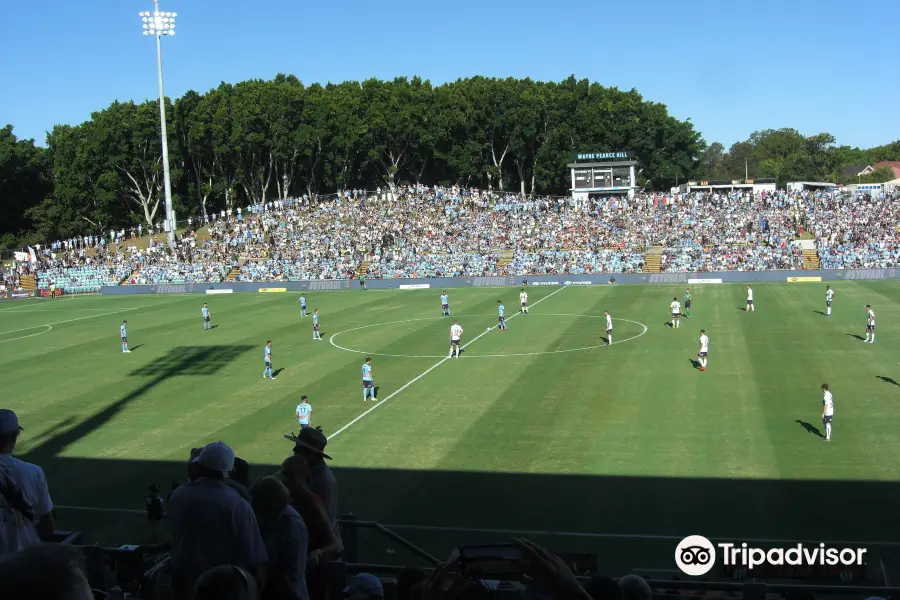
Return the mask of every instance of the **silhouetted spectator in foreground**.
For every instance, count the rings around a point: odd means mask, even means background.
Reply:
[[[384,596],[383,586],[379,578],[371,574],[365,573],[361,573],[348,578],[347,582],[347,586],[344,590],[344,596],[345,600],[383,600]]]
[[[324,452],[327,442],[327,438],[320,427],[301,429],[298,436],[292,438],[295,442],[294,454],[303,457],[310,467],[310,488],[321,500],[332,525],[334,536],[340,540],[340,534],[337,521],[338,515],[338,495],[335,477],[326,463],[325,459],[331,460],[330,456]]]
[[[198,478],[173,492],[168,511],[171,526],[172,544],[170,571],[176,600],[188,599],[201,574],[218,565],[237,565],[250,572],[264,585],[267,556],[252,507],[226,484],[226,479],[234,467],[234,451],[221,441],[205,446],[196,459]]]
[[[0,558],[0,597],[4,600],[93,600],[93,595],[83,569],[83,556],[77,547],[55,544],[39,544],[17,553],[7,555]]]
[[[148,494],[145,501],[149,525],[151,543],[158,544],[162,541],[163,531],[164,504],[160,495],[160,487],[155,484],[148,487]]]
[[[20,434],[24,429],[20,426],[17,415],[12,410],[0,409],[0,555],[19,551],[40,544],[42,539],[48,539],[52,536],[55,526],[52,510],[53,506],[45,474],[41,467],[18,459],[12,456],[17,444]]]
[[[267,571],[267,583],[262,595],[263,599],[280,600],[310,600],[305,576],[309,535],[306,526],[298,513],[290,504],[290,493],[283,483],[274,477],[267,477],[257,481],[250,489],[254,509],[268,556]]]
[[[259,591],[259,585],[252,575],[242,568],[234,565],[220,565],[210,569],[201,575],[196,584],[193,591],[192,600],[257,600],[261,598]]]
[[[643,578],[638,575],[631,574],[623,577],[619,580],[619,584],[624,600],[652,600],[653,593],[648,583]]]

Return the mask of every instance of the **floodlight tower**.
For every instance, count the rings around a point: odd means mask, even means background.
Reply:
[[[143,36],[155,36],[156,41],[161,135],[165,201],[165,227],[170,251],[174,250],[176,217],[172,204],[171,186],[168,151],[162,64],[160,40],[162,36],[171,36],[175,34],[175,20],[177,12],[159,12],[158,0],[153,0],[154,6],[154,12],[144,11],[139,13],[143,23]]]

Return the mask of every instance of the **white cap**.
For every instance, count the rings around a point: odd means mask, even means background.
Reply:
[[[221,472],[226,476],[233,470],[234,466],[235,456],[234,452],[229,446],[222,442],[217,442],[206,445],[200,453],[192,462],[197,463],[204,468]]]

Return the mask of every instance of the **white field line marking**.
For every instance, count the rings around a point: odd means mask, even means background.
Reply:
[[[373,406],[327,437],[330,441],[348,429],[374,411],[385,404],[394,397],[413,384],[449,360],[451,360],[450,357],[445,357],[393,392],[387,397],[379,401]],[[498,324],[481,333],[467,343],[461,346],[461,351],[498,327]],[[561,287],[537,301],[531,306],[536,306],[545,300],[562,291],[566,287]],[[506,320],[510,320],[523,313],[515,313]]]
[[[136,310],[138,308],[128,308],[121,310],[105,313],[94,315],[90,315],[82,317],[60,321],[47,324],[42,324],[24,328],[0,332],[0,335],[33,329],[40,327],[43,327],[68,323],[88,319],[101,317]]]
[[[344,347],[335,343],[335,338],[346,333],[358,330],[380,326],[429,320],[442,320],[446,317],[430,317],[364,325],[333,334],[329,340],[332,346],[344,351],[372,356],[404,358],[442,358],[444,355],[410,355],[392,354],[364,351]],[[591,346],[567,349],[524,353],[490,354],[485,354],[470,356],[461,356],[460,358],[472,359],[481,358],[497,358],[544,355],[583,351],[606,347],[612,345],[604,343]],[[642,332],[634,336],[613,342],[614,345],[634,340],[647,333],[648,328],[645,324],[627,319],[617,318],[612,320],[632,323],[643,327]],[[606,317],[599,315],[555,314],[545,313],[535,313],[536,316],[570,317],[583,318],[594,318],[601,319]]]
[[[33,298],[29,300],[23,300],[20,305],[4,308],[0,308],[0,313],[25,308],[34,308],[39,305],[52,303],[53,304],[66,303],[77,300],[82,300],[99,297],[99,294],[86,294],[86,295],[71,297],[63,297],[54,299],[48,298]]]
[[[32,307],[33,310],[22,312],[31,313],[40,313],[63,312],[91,312],[108,311],[108,308],[81,308],[77,307],[73,308],[51,307],[44,308],[42,307]],[[9,311],[13,309],[5,309]]]
[[[19,340],[28,338],[44,334],[49,332],[53,329],[51,325],[40,325],[33,328],[43,327],[47,328],[42,331],[35,333],[8,339],[0,339],[0,343],[4,343]]]
[[[624,540],[671,541],[679,542],[688,535],[640,534],[558,531],[540,530],[523,530],[445,526],[383,524],[386,529],[413,531],[479,533],[512,537],[531,536],[548,536]],[[739,536],[724,537],[716,536],[708,538],[713,541],[732,542],[739,540],[747,543],[796,545],[797,543],[817,545],[823,543],[828,546],[848,546],[865,547],[869,546],[890,547],[900,547],[900,542],[892,541],[818,540],[750,538]],[[77,511],[145,515],[146,510],[56,505],[56,509]]]

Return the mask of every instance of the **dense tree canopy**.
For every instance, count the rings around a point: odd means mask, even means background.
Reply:
[[[806,138],[791,129],[759,131],[727,150],[717,142],[708,147],[690,121],[673,119],[664,105],[644,100],[636,90],[623,91],[572,77],[559,83],[475,77],[435,87],[420,78],[305,86],[293,76],[278,75],[274,80],[224,84],[202,95],[192,91],[166,105],[173,198],[180,221],[249,202],[334,192],[341,189],[389,187],[403,183],[454,184],[535,194],[567,194],[570,182],[566,165],[578,151],[632,150],[642,165],[641,185],[660,190],[696,177],[742,179],[746,168],[752,177],[772,176],[784,180],[836,180],[842,166],[900,158],[900,142],[866,151],[835,146],[833,137],[825,133]],[[149,101],[140,104],[116,102],[78,126],[58,125],[48,134],[46,150],[14,137],[11,125],[0,131],[0,234],[8,247],[25,239],[54,239],[163,220],[163,179],[157,102]]]

